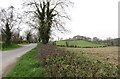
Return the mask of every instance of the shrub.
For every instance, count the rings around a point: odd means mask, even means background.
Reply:
[[[77,48],[76,44],[74,47]]]
[[[66,43],[66,47],[68,47],[69,46],[67,41],[64,43]]]
[[[3,43],[1,44],[2,48],[5,48],[9,46],[5,43]]]
[[[22,40],[21,43],[26,44],[29,42],[26,40]]]

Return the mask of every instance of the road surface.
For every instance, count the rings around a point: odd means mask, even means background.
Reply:
[[[30,44],[28,45],[24,45],[20,48],[14,49],[15,50],[5,51],[0,51],[0,73],[1,71],[0,76],[1,79],[2,75],[4,75],[7,71],[11,70],[9,69],[13,67],[13,66],[19,58],[27,52],[36,47],[37,44]]]

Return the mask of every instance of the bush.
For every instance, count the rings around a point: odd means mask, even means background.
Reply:
[[[21,43],[26,44],[29,42],[27,40],[23,40],[22,42],[21,40]]]
[[[65,43],[66,43],[66,47],[69,47],[67,40]]]
[[[11,43],[9,44],[3,43],[1,44],[3,49],[6,48],[10,47],[11,46],[16,44],[12,43],[14,44]]]
[[[51,44],[56,45],[56,41],[55,41]]]
[[[9,46],[5,43],[1,43],[2,48],[5,48]]]
[[[77,48],[76,44],[74,47]]]

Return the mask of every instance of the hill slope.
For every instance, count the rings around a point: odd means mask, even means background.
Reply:
[[[94,42],[90,42],[82,40],[72,40],[68,41],[58,41],[56,43],[57,46],[66,46],[66,42],[67,42],[68,46],[71,47],[101,47],[105,46],[105,45],[93,43]]]

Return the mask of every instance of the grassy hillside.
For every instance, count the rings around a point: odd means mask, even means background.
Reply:
[[[66,42],[68,43],[68,47],[102,47],[106,45],[98,44],[94,43],[82,40],[70,40],[72,41],[58,41],[57,40],[56,45],[60,46],[64,45],[62,46],[66,46]]]

